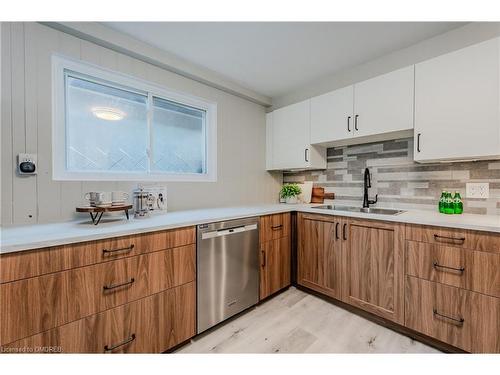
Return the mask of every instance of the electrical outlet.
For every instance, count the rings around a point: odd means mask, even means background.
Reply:
[[[484,199],[489,198],[489,183],[467,183],[466,186],[466,198],[480,198]]]

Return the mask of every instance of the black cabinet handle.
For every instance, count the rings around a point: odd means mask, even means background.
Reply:
[[[136,245],[132,244],[130,246],[122,248],[115,249],[109,250],[111,249],[103,249],[102,251],[103,255],[119,252],[129,252],[133,250],[135,246]]]
[[[421,152],[420,147],[420,141],[421,133],[418,133],[417,136],[417,152]]]
[[[309,150],[307,147],[304,152],[304,157],[306,162],[309,162]]]
[[[265,267],[266,265],[266,255],[265,251],[261,251],[262,255],[262,260],[263,258],[262,265],[260,266]]]
[[[347,240],[347,235],[346,231],[347,223],[344,223],[343,226],[343,239],[344,241]]]
[[[347,119],[347,128],[348,132],[351,132],[350,126],[350,122],[351,116],[348,116]]]
[[[462,318],[456,318],[445,315],[438,312],[437,309],[433,309],[433,315],[447,319],[456,323],[460,326],[463,326],[463,324],[465,320]]]
[[[273,226],[270,228],[273,230],[278,230],[282,228],[283,227],[282,223],[281,225]]]
[[[136,281],[134,280],[136,279],[132,278],[128,281],[123,283],[117,284],[104,285],[103,288],[104,291],[106,291],[118,288],[125,286],[131,285]]]
[[[358,119],[359,115],[355,115],[355,124],[354,126],[356,131],[360,130],[358,128]]]
[[[109,346],[107,345],[104,346],[104,352],[107,352],[112,351],[117,348],[128,344],[135,340],[136,336],[135,334],[132,334],[130,337],[123,341],[117,344]]]
[[[441,265],[434,261],[433,263],[433,267],[436,269],[441,268],[439,269],[443,269],[460,272],[460,274],[463,274],[465,270],[465,268],[463,267],[458,268],[447,266]]]
[[[336,222],[335,227],[335,239],[338,240],[339,240],[338,230],[339,224],[339,222]]]
[[[434,234],[434,239],[437,241],[441,239],[441,240],[445,240],[445,242],[449,242],[451,241],[452,243],[459,242],[464,243],[466,239],[465,237],[460,237],[460,238],[444,236],[436,234]]]

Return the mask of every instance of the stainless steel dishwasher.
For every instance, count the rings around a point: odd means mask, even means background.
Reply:
[[[259,241],[258,218],[249,218],[215,223],[198,225],[197,230],[197,332],[200,333],[232,316],[257,303],[259,296]]]

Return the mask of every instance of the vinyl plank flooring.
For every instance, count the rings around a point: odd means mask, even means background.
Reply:
[[[195,338],[188,344],[180,348],[176,353],[440,353],[437,350],[372,322],[312,295],[303,292],[293,287],[268,301],[225,323]]]

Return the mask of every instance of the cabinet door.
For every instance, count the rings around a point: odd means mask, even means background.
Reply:
[[[341,298],[341,278],[342,272],[341,268],[342,264],[341,241],[339,232],[340,228],[340,219],[332,217],[325,217],[318,215],[307,215],[303,214],[299,219],[298,230],[299,235],[298,254],[298,283],[304,286],[335,298]]]
[[[385,318],[402,324],[404,319],[403,290],[404,279],[403,268],[404,227],[399,224],[362,220],[346,219],[343,223],[343,236],[344,240],[343,251],[344,276],[343,285],[343,301]]]
[[[290,253],[291,249],[290,244],[290,237],[286,236],[281,238],[265,242],[261,246],[261,262],[260,285],[260,298],[261,300],[290,285]]]
[[[325,143],[342,140],[347,138],[351,138],[354,132],[353,111],[353,86],[349,86],[312,98],[311,101],[311,144]]]
[[[354,88],[354,136],[368,136],[413,129],[414,91],[414,66],[410,66],[355,84]]]
[[[273,165],[275,169],[284,169],[303,168],[307,167],[307,160],[309,159],[310,129],[310,99],[302,102],[279,109],[273,112],[272,132],[273,152]]]
[[[424,161],[485,158],[498,156],[500,152],[499,99],[499,39],[492,39],[415,65],[415,150],[414,157],[416,161]]]

